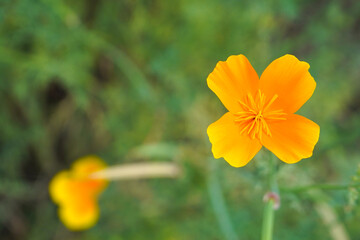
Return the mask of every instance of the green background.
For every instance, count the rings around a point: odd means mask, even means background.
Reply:
[[[260,75],[269,63],[280,56],[289,53],[310,64],[310,72],[318,84],[314,94],[299,112],[320,125],[321,133],[312,158],[290,165],[278,161],[278,181],[281,188],[318,183],[349,184],[356,181],[357,168],[360,161],[360,40],[360,2],[355,0],[339,1],[300,1],[278,0],[267,1],[203,0],[156,1],[138,0],[83,0],[71,1],[49,0],[0,0],[0,239],[172,239],[260,239],[263,206],[262,197],[266,189],[268,151],[262,151],[244,168],[232,168],[223,159],[213,160],[206,127],[227,111],[216,96],[207,88],[206,79],[217,62],[235,54],[245,54]],[[49,181],[58,171],[68,168],[75,159],[90,154],[101,156],[109,165],[127,163],[164,161],[178,163],[185,171],[179,179],[133,180],[112,182],[99,200],[101,215],[96,226],[84,232],[69,232],[58,219],[56,206],[50,200],[47,189]],[[335,239],[331,231],[340,225],[351,239],[360,239],[358,188],[345,188],[341,190],[308,191],[297,194],[281,192],[281,208],[276,213],[274,239]],[[328,224],[321,213],[321,206],[337,216],[338,222]]]

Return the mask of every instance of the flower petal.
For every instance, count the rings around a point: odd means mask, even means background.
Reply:
[[[299,115],[294,114],[290,114],[286,116],[287,120],[269,123],[269,127],[272,135],[271,137],[264,134],[262,137],[262,144],[268,149],[272,152],[281,160],[287,163],[295,163],[299,161],[304,158],[308,158],[312,156],[313,150],[315,145],[318,141],[319,138],[320,128],[317,124],[306,118]]]
[[[84,230],[90,228],[95,225],[99,217],[99,209],[97,204],[94,199],[88,198],[83,198],[82,200],[66,204],[60,206],[59,211],[59,216],[61,220],[67,228],[77,231],[80,230]]]
[[[68,200],[69,190],[68,192],[69,172],[67,171],[61,171],[54,176],[49,185],[49,192],[50,196],[55,203],[61,203]]]
[[[103,169],[106,168],[106,165],[99,157],[90,155],[91,156],[86,156],[78,159],[74,162],[72,166],[72,170],[76,176],[77,177],[83,178],[88,176],[88,175],[92,173]]]
[[[310,66],[308,63],[298,60],[294,55],[286,55],[275,60],[266,68],[260,78],[260,89],[270,98],[276,94],[278,95],[278,99],[273,104],[274,109],[281,109],[288,113],[295,113],[312,95],[316,87],[316,83],[308,70]]]
[[[212,151],[215,158],[219,158],[223,157],[231,166],[236,167],[241,167],[246,165],[256,154],[260,150],[262,146],[257,139],[252,139],[247,136],[240,135],[240,131],[238,126],[234,123],[234,117],[232,113],[228,112],[222,116],[219,120],[213,123],[208,127],[207,131],[210,141],[212,144]]]
[[[239,111],[240,106],[237,100],[243,100],[245,96],[249,93],[253,94],[258,90],[259,78],[257,74],[246,57],[243,55],[233,55],[228,58],[225,62],[223,61],[218,62],[213,72],[208,75],[207,82],[208,86],[218,97],[224,105],[230,112],[234,113]]]
[[[88,179],[88,176],[92,173],[99,171],[106,168],[106,164],[99,157],[90,155],[79,159],[74,162],[71,169],[72,175],[74,181],[72,182],[78,182],[78,184],[73,185],[77,185],[81,184],[83,189],[85,190],[87,189],[89,193],[92,192],[93,194],[97,194],[103,191],[103,190],[107,185],[107,180],[103,179]]]

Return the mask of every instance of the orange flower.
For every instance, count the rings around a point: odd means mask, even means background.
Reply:
[[[105,165],[101,159],[95,156],[87,156],[76,161],[73,165],[70,171],[62,171],[55,175],[49,185],[49,189],[50,195],[54,202],[59,205],[59,216],[61,220],[65,225],[67,227],[72,230],[83,230],[91,227],[96,223],[99,216],[99,211],[97,203],[97,196],[103,191],[107,184],[107,181],[102,179],[89,179],[88,176],[92,173],[104,169]]]
[[[314,147],[318,140],[320,129],[318,125],[310,120],[294,113],[311,97],[316,87],[316,83],[308,71],[309,64],[298,60],[295,56],[286,55],[275,60],[266,68],[260,78],[244,55],[230,56],[225,62],[220,61],[207,79],[208,86],[219,98],[229,112],[223,115],[220,119],[209,126],[207,131],[212,147],[212,151],[215,158],[223,158],[231,165],[235,167],[241,167],[247,164],[263,146],[272,152],[281,160],[287,163],[296,163],[302,159],[311,157]]]

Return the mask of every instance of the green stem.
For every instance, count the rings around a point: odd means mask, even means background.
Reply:
[[[270,198],[269,198],[266,203],[264,210],[263,218],[262,233],[261,240],[272,240],[273,233],[274,219],[274,203],[275,205],[274,199]],[[275,156],[271,155],[270,159],[269,168],[268,183],[269,181],[269,188],[272,193],[277,194],[278,192],[278,188],[276,180],[276,177],[275,172],[276,174],[275,165]]]
[[[275,155],[271,154],[270,158],[269,171],[269,188],[271,192],[278,193],[278,187],[276,179],[276,166],[275,162],[276,158]]]
[[[289,188],[281,188],[282,191],[291,192],[295,193],[300,192],[307,191],[313,189],[333,190],[345,190],[349,188],[350,187],[360,187],[360,184],[347,184],[341,185],[323,184],[312,184],[314,185],[309,185],[297,187]]]
[[[272,240],[273,233],[274,217],[274,200],[272,199],[270,199],[266,204],[265,206],[263,218],[262,235],[261,240]]]

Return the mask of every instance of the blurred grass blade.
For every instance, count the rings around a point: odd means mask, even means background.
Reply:
[[[140,97],[148,102],[154,102],[155,98],[155,94],[153,93],[152,88],[149,82],[141,70],[138,67],[119,49],[104,41],[108,50],[108,54],[110,54],[115,63],[128,79],[130,83]]]
[[[221,186],[218,179],[216,172],[217,166],[217,161],[212,158],[208,158],[211,165],[211,170],[208,177],[207,186],[211,204],[213,208],[221,230],[226,240],[234,240],[238,238],[231,221],[226,205],[223,195]]]
[[[316,211],[323,223],[328,229],[331,239],[336,240],[350,240],[349,234],[347,232],[345,227],[342,222],[339,221],[337,214],[334,208],[329,204],[330,200],[326,194],[325,194],[320,190],[313,189],[309,194],[309,195],[313,200],[315,202],[315,206],[314,206]]]
[[[164,177],[175,178],[177,177],[182,173],[178,165],[171,163],[137,163],[135,164],[125,164],[112,166],[100,171],[94,173],[90,175],[91,178],[98,179],[120,180],[131,179],[158,178],[162,178]]]

